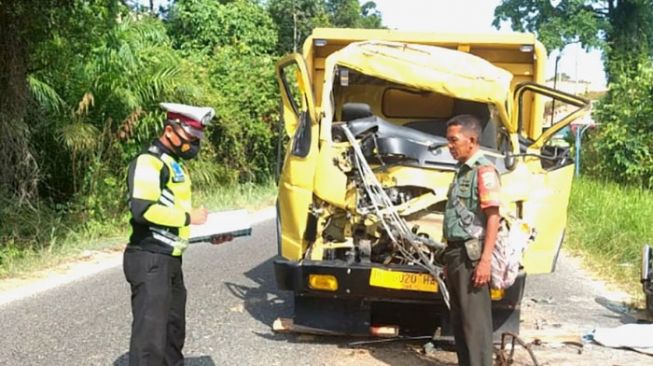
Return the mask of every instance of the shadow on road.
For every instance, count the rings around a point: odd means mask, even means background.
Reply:
[[[640,321],[641,315],[637,310],[632,308],[626,304],[617,301],[611,300],[602,296],[595,297],[595,302],[602,306],[613,313],[612,318],[618,318],[624,324],[636,323]]]
[[[366,365],[365,360],[372,358],[390,365],[432,365],[441,366],[456,365],[455,354],[451,363],[451,352],[444,352],[440,355],[435,357],[426,357],[420,354],[421,346],[424,342],[417,343],[393,342],[351,346],[349,343],[368,339],[359,337],[314,335],[294,333],[275,333],[271,331],[274,320],[278,318],[292,318],[293,312],[293,297],[291,292],[278,290],[275,281],[273,266],[273,260],[277,257],[272,257],[244,273],[246,277],[257,284],[253,286],[247,286],[225,281],[225,285],[232,295],[242,300],[244,308],[252,317],[267,326],[270,332],[266,333],[253,332],[258,336],[272,342],[281,342],[324,345],[334,345],[345,351],[342,355],[348,360],[334,361],[338,365],[349,360]]]
[[[200,356],[198,357],[188,357],[184,358],[184,366],[217,366],[213,360],[210,356]],[[129,366],[128,357],[130,353],[126,352],[113,362],[113,366]]]
[[[244,309],[255,319],[270,327],[275,319],[279,317],[288,317],[292,316],[293,308],[292,294],[290,292],[278,290],[275,281],[273,267],[273,260],[277,257],[272,257],[244,273],[247,278],[255,282],[259,286],[246,286],[225,281],[225,285],[232,294],[243,301]]]

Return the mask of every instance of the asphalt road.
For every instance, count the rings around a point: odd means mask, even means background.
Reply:
[[[190,366],[236,364],[251,365],[326,365],[324,355],[328,348],[334,348],[334,342],[294,342],[295,336],[278,336],[271,331],[271,324],[277,316],[289,316],[292,311],[292,299],[275,289],[271,261],[276,251],[276,232],[273,220],[254,226],[252,236],[218,246],[203,244],[192,246],[184,257],[185,280],[189,295],[187,307],[187,338],[184,350]],[[114,267],[90,278],[68,284],[35,296],[3,305],[0,309],[0,321],[3,331],[0,340],[0,365],[126,365],[125,355],[128,350],[130,321],[129,290],[120,267]]]
[[[270,328],[276,317],[289,317],[292,312],[292,300],[288,294],[276,290],[272,268],[272,260],[276,252],[276,234],[274,221],[270,220],[254,226],[252,236],[218,246],[202,244],[191,247],[184,258],[185,281],[189,294],[187,321],[186,364],[192,366],[233,365],[448,365],[452,360],[451,354],[438,361],[419,355],[416,344],[391,343],[354,349],[347,346],[349,339],[300,335],[276,334]],[[0,365],[107,365],[120,366],[127,365],[125,356],[128,349],[130,321],[129,290],[119,266],[90,277],[20,300],[0,305],[0,320],[3,335],[0,339]],[[578,270],[577,264],[563,255],[556,274],[531,278],[524,304],[525,329],[535,323],[556,328],[564,328],[564,324],[570,324],[575,331],[596,326],[614,326],[626,321],[609,303],[601,302],[601,291]]]

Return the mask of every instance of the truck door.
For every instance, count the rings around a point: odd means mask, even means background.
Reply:
[[[276,74],[279,85],[281,97],[281,116],[286,136],[279,136],[285,143],[285,155],[281,169],[278,184],[279,188],[277,206],[280,233],[279,240],[279,254],[290,260],[300,260],[305,250],[305,233],[310,205],[312,201],[314,176],[317,163],[319,130],[315,107],[315,103],[305,62],[300,54],[291,54],[282,58],[276,65]]]
[[[523,126],[523,108],[525,98],[535,98],[538,94],[540,101],[549,100],[547,107],[554,116],[556,110],[563,110],[563,117],[554,122],[533,141],[520,137],[520,151],[516,156],[521,156],[529,171],[528,182],[529,192],[527,198],[522,204],[522,214],[535,228],[537,232],[536,239],[526,251],[524,255],[524,267],[528,273],[546,273],[554,270],[559,251],[563,241],[567,218],[567,210],[574,170],[574,165],[568,148],[559,148],[547,144],[551,138],[575,120],[589,113],[589,100],[534,83],[524,83],[516,86],[513,116],[518,132],[529,130],[527,126]]]

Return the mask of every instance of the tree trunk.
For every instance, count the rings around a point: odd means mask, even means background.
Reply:
[[[25,39],[26,31],[25,24],[28,20],[29,15],[20,2],[7,2],[0,6],[0,173],[0,194],[13,196],[21,204],[28,203],[37,195],[38,167],[30,149],[30,133],[25,117],[29,94],[26,80],[28,64],[28,44]]]
[[[606,36],[607,46],[605,50],[605,66],[608,82],[616,82],[620,78],[630,78],[634,76],[640,63],[644,60],[651,57],[653,49],[653,2],[649,0],[625,0],[617,3],[609,15],[611,27]]]

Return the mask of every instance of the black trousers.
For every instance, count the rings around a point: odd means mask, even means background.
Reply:
[[[131,302],[133,319],[129,355],[129,366],[178,366],[184,364],[182,352],[185,338],[185,310],[187,293],[184,285],[181,258],[127,247],[124,254],[123,268],[125,276],[131,287]]]
[[[493,328],[491,309],[491,301],[489,289],[487,285],[479,288],[473,287],[472,278],[476,264],[469,260],[464,245],[447,248],[444,255],[447,271],[447,286],[450,292],[451,322],[455,340],[459,366],[492,366],[493,344],[492,340]]]

